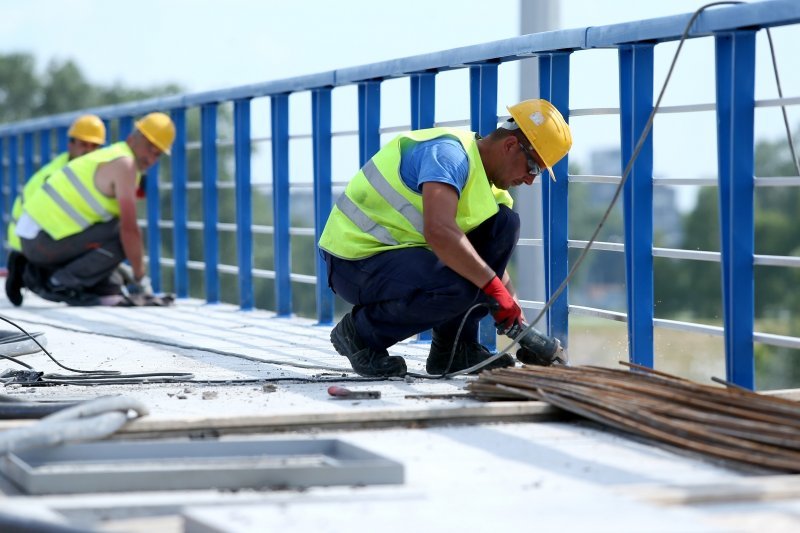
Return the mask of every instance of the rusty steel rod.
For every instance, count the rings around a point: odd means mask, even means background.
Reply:
[[[790,472],[800,472],[800,403],[781,398],[766,396],[744,389],[705,385],[629,363],[630,371],[589,366],[577,367],[535,367],[507,368],[484,372],[466,386],[471,394],[482,400],[541,400],[599,423],[655,441],[660,444],[736,464],[752,467]]]

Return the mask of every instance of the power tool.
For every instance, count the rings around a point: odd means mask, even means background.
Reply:
[[[555,363],[567,366],[568,362],[567,355],[558,339],[546,335],[534,328],[520,322],[515,322],[511,327],[506,328],[496,323],[497,332],[510,338],[517,340],[520,347],[516,354],[517,359],[523,364],[541,366],[550,366]],[[524,335],[520,336],[524,330]]]

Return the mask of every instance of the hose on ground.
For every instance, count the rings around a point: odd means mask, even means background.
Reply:
[[[119,429],[130,420],[129,411],[134,411],[138,417],[148,414],[148,409],[140,401],[124,396],[102,397],[67,408],[47,416],[35,424],[27,427],[13,429],[0,433],[0,455],[33,447],[54,446],[65,443],[96,440],[108,437]]]

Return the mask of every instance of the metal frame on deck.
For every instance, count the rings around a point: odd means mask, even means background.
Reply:
[[[46,117],[0,126],[0,204],[3,235],[15,196],[21,188],[20,166],[26,180],[34,171],[37,139],[40,166],[50,158],[53,131],[60,152],[67,148],[67,127],[78,115],[90,112],[101,116],[109,130],[116,119],[121,140],[133,129],[133,117],[157,110],[171,113],[178,133],[170,162],[172,183],[159,185],[157,165],[147,173],[147,213],[149,269],[155,291],[161,289],[161,265],[173,265],[177,296],[189,296],[189,269],[205,271],[205,297],[209,303],[220,302],[219,273],[237,273],[241,309],[254,308],[253,278],[275,279],[275,310],[280,317],[292,314],[292,283],[315,284],[318,323],[331,324],[334,317],[334,297],[327,285],[325,263],[317,256],[315,275],[291,273],[291,236],[319,236],[333,204],[332,171],[331,137],[358,134],[359,162],[364,163],[380,148],[381,134],[400,131],[406,127],[381,128],[381,82],[396,78],[409,79],[410,127],[466,126],[483,135],[497,126],[499,64],[538,56],[541,96],[552,101],[565,117],[619,114],[622,169],[626,166],[653,106],[653,56],[657,44],[680,39],[691,13],[630,23],[548,32],[310,75],[220,90],[158,98]],[[629,353],[635,363],[653,366],[653,327],[659,327],[724,334],[728,381],[750,388],[754,386],[753,342],[800,348],[800,339],[754,332],[753,268],[755,264],[799,268],[800,258],[753,255],[753,193],[756,186],[800,186],[800,179],[753,178],[753,108],[800,104],[800,97],[754,101],[755,35],[761,29],[800,23],[800,3],[788,0],[772,0],[706,10],[694,22],[688,38],[709,37],[716,41],[716,102],[662,107],[660,113],[716,112],[718,127],[718,180],[697,179],[681,180],[653,179],[653,140],[645,142],[623,191],[625,244],[596,243],[596,249],[625,251],[628,314],[570,306],[568,289],[563,292],[546,314],[546,331],[567,341],[570,312],[628,321]],[[663,257],[722,262],[724,328],[656,319],[653,310],[653,257]],[[653,248],[653,186],[698,185],[719,187],[722,253]],[[522,239],[519,244],[544,246],[545,294],[549,298],[568,276],[568,250],[586,243],[568,239],[568,183],[619,183],[620,176],[567,176],[568,157],[555,165],[556,183],[543,177],[543,239]],[[572,54],[595,48],[618,49],[620,91],[618,108],[569,109],[570,61]],[[292,140],[311,138],[313,161],[314,228],[291,228],[289,198],[294,186],[288,157]],[[252,143],[271,140],[273,226],[252,226],[253,190],[250,167]],[[469,119],[436,123],[436,74],[455,69],[469,69]],[[354,85],[358,88],[358,131],[333,131],[331,94],[338,87]],[[290,135],[290,95],[302,92],[311,94],[311,135]],[[271,135],[265,139],[251,136],[251,100],[269,97],[271,105]],[[253,264],[253,234],[274,235],[274,271]],[[236,224],[218,222],[218,189],[235,187]],[[218,148],[234,146],[235,182],[218,183]],[[233,103],[234,139],[217,139],[218,104]],[[236,233],[237,266],[219,263],[219,235],[221,231]],[[203,221],[187,220],[187,190],[202,188]],[[186,113],[195,107],[201,111],[201,142],[186,142]],[[201,149],[202,184],[188,182],[187,151]],[[192,261],[188,256],[188,231],[203,231],[204,261]],[[160,192],[171,192],[173,221],[161,220],[158,198]],[[173,230],[173,257],[161,259],[161,227]],[[481,329],[482,342],[494,347],[494,331],[489,319]],[[524,304],[535,307],[540,303],[523,300]]]

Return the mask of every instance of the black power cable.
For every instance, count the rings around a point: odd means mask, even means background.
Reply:
[[[66,370],[77,373],[95,374],[118,375],[121,373],[117,371],[92,370],[90,371],[70,368],[59,362],[34,336],[17,324],[9,319],[0,315],[0,319],[18,329],[37,345],[56,365]],[[8,356],[1,356],[14,361],[29,369],[32,369],[29,365],[24,364]]]
[[[1,320],[13,326],[19,330],[31,340],[57,365],[66,370],[79,374],[70,378],[74,381],[86,380],[101,381],[111,378],[127,380],[152,378],[161,379],[168,383],[170,379],[184,380],[193,376],[191,373],[161,373],[139,374],[123,374],[119,371],[107,370],[88,370],[74,369],[63,364],[56,359],[36,338],[23,328],[11,320],[0,315]],[[0,354],[0,358],[6,359],[16,363],[32,371],[33,367],[11,356]],[[45,374],[40,379],[40,380],[59,375],[55,374]]]
[[[120,335],[81,330],[44,322],[25,321],[63,330],[155,344],[183,349],[200,351],[241,358],[262,363],[291,366],[307,369],[341,373],[341,376],[327,378],[315,377],[306,378],[297,376],[268,378],[220,379],[195,379],[192,373],[173,372],[169,373],[157,373],[123,374],[117,371],[95,371],[81,370],[81,375],[69,376],[58,374],[44,374],[36,381],[20,381],[13,384],[22,387],[46,387],[60,385],[94,386],[103,385],[147,384],[225,384],[229,385],[264,384],[282,382],[313,383],[364,382],[377,381],[372,378],[348,376],[352,369],[311,365],[273,360],[265,360],[239,353],[151,339],[140,339]],[[31,366],[13,357],[0,354],[0,358],[10,360],[32,371]],[[6,317],[0,316],[0,319],[12,325],[30,337],[26,330]],[[71,369],[61,364],[37,342],[38,346],[59,366],[71,371]]]

